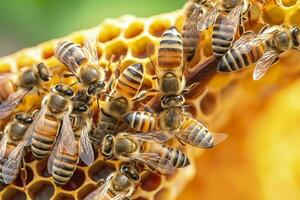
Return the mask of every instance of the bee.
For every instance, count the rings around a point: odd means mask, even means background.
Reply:
[[[34,156],[38,159],[42,159],[48,156],[52,148],[57,136],[61,126],[63,123],[68,124],[70,123],[69,115],[72,110],[72,104],[71,99],[74,94],[73,90],[69,87],[63,84],[58,84],[51,89],[51,93],[44,97],[42,101],[42,106],[39,112],[34,112],[34,121],[28,130],[32,133],[32,140],[31,149]]]
[[[300,50],[300,32],[298,27],[294,27],[288,28],[275,26],[269,27],[267,26],[262,29],[261,33],[257,35],[251,32],[246,34],[236,41],[232,49],[231,49],[223,56],[218,65],[218,71],[223,72],[228,72],[237,71],[242,69],[248,66],[253,63],[257,63],[256,64],[253,75],[253,79],[256,80],[262,78],[271,65],[279,59],[279,55],[285,51],[292,49]]]
[[[89,138],[89,133],[91,129],[92,124],[91,119],[91,114],[88,105],[84,102],[72,99],[73,103],[72,113],[68,116],[67,114],[63,116],[71,120],[63,119],[63,122],[61,130],[56,141],[56,143],[51,153],[47,163],[48,171],[53,177],[56,183],[60,185],[64,185],[69,181],[73,174],[76,168],[80,158],[85,164],[89,166],[93,164],[94,160],[94,154],[92,145]],[[76,94],[74,98],[76,99]]]
[[[85,198],[84,200],[101,200],[110,199],[117,200],[130,199],[131,197],[135,192],[140,179],[139,173],[135,170],[135,168],[129,165],[122,165],[119,172],[113,172],[101,186],[86,197]]]
[[[108,159],[116,159],[121,160],[125,162],[133,160],[142,162],[149,167],[152,168],[162,174],[173,174],[176,168],[180,168],[188,166],[190,162],[187,156],[183,153],[175,148],[169,147],[161,143],[166,141],[167,137],[165,135],[153,132],[154,133],[142,134],[133,134],[122,132],[115,136],[110,135],[106,135],[103,140],[102,145],[101,151],[102,155]]]
[[[100,136],[104,136],[107,134],[114,134],[119,120],[122,116],[133,108],[133,103],[138,101],[142,99],[140,96],[140,89],[142,85],[144,78],[144,70],[143,65],[139,63],[134,63],[136,64],[131,65],[124,70],[119,76],[116,75],[114,79],[110,81],[113,83],[109,87],[111,91],[106,98],[105,103],[101,110],[101,116],[98,123],[96,128],[92,136],[95,141],[101,141]]]
[[[97,44],[98,42],[96,36],[92,35],[93,36],[88,37],[83,47],[78,44],[69,41],[65,41],[59,42],[56,48],[55,52],[55,56],[70,70],[72,74],[64,74],[69,76],[75,76],[77,79],[87,90],[88,95],[93,96],[97,96],[103,93],[106,89],[105,74],[104,70],[101,70],[99,66],[98,59]]]
[[[2,102],[0,105],[0,119],[3,119],[10,115],[10,114],[19,104],[22,100],[31,90],[36,89],[39,93],[47,90],[43,86],[43,82],[48,82],[51,78],[51,74],[47,66],[43,63],[40,63],[32,68],[24,70],[18,73],[6,73],[0,74],[0,101]]]
[[[24,148],[30,144],[30,140],[31,138],[29,132],[27,131],[29,127],[33,122],[33,118],[29,115],[25,113],[19,113],[15,115],[13,120],[6,125],[4,129],[4,133],[0,143],[0,182],[8,184],[15,180],[20,171],[21,178],[24,186],[26,185],[27,174],[25,167],[24,152],[25,154]]]

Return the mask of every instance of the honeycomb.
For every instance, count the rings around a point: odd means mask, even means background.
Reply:
[[[263,176],[267,167],[272,168],[272,160],[263,160],[264,156],[268,156],[277,151],[276,143],[282,135],[278,131],[276,136],[271,134],[277,129],[296,132],[297,121],[293,120],[284,126],[277,123],[271,129],[268,125],[267,119],[280,122],[281,118],[278,114],[294,110],[300,116],[300,110],[295,101],[296,95],[293,91],[299,91],[300,84],[297,80],[300,74],[299,52],[291,51],[281,56],[280,61],[273,66],[262,80],[256,83],[252,79],[252,67],[237,73],[227,74],[215,74],[216,59],[212,58],[210,33],[211,29],[201,34],[197,56],[189,63],[187,75],[189,85],[194,81],[200,82],[199,86],[188,94],[187,103],[191,105],[188,111],[196,118],[205,122],[212,131],[229,133],[230,138],[215,149],[205,151],[188,147],[182,147],[190,157],[191,163],[189,167],[178,170],[173,176],[160,176],[151,172],[146,172],[142,174],[140,186],[133,199],[139,200],[194,199],[200,195],[205,199],[281,199],[272,194],[271,189],[280,187],[279,183],[273,183],[278,172],[282,167],[286,171],[300,163],[287,158],[283,154],[279,154],[280,159],[287,162],[288,167],[281,163],[278,168],[268,170],[268,177]],[[157,45],[162,34],[168,27],[174,25],[181,31],[183,21],[182,12],[178,11],[148,18],[137,18],[133,16],[125,16],[118,19],[108,19],[92,30],[98,33],[99,44],[98,48],[99,62],[103,67],[107,66],[111,59],[110,72],[115,68],[122,57],[121,70],[135,62],[142,62],[146,68],[145,88],[154,85],[151,76],[154,72],[147,54],[147,45],[151,43]],[[28,175],[26,189],[23,188],[19,177],[10,185],[1,187],[0,198],[4,200],[23,199],[50,200],[75,199],[80,200],[97,188],[97,182],[119,168],[120,163],[112,161],[104,161],[100,155],[90,168],[80,163],[69,183],[64,186],[57,186],[46,170],[47,160],[35,161],[30,152],[26,156],[26,168]],[[16,72],[22,68],[42,61],[57,74],[67,69],[54,57],[54,49],[58,41],[66,39],[83,44],[89,30],[83,30],[60,39],[50,41],[5,57],[0,59],[0,72]],[[277,1],[271,0],[262,5],[261,1],[253,2],[246,28],[257,30],[265,23],[276,24],[300,25],[300,3],[296,0],[287,0]],[[287,191],[277,191],[282,198],[291,193],[295,199],[300,198],[298,191],[300,185],[293,176],[299,177],[299,171],[295,170],[283,177],[286,184],[295,185]],[[28,95],[18,109],[25,110],[30,109],[33,101],[35,107],[39,107],[41,98],[36,95]],[[298,136],[292,135],[290,140],[284,141],[284,145],[292,145],[296,148],[296,143],[289,144]],[[154,108],[157,103],[155,98],[150,103]],[[2,120],[0,124],[2,129],[7,121]],[[59,78],[55,77],[52,83],[59,82]],[[300,156],[295,153],[295,160]],[[244,171],[251,170],[244,176]],[[249,193],[250,188],[256,192]],[[236,191],[228,194],[228,190]],[[72,78],[66,82],[73,82]]]

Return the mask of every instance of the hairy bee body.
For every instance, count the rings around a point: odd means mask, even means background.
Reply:
[[[128,123],[131,128],[137,131],[142,132],[149,132],[155,130],[156,126],[156,121],[157,117],[155,114],[148,112],[141,111],[137,111],[135,112],[131,112],[127,113],[124,117],[125,122]]]

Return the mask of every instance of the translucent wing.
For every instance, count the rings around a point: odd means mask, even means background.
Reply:
[[[139,153],[141,154],[132,155],[128,156],[134,159],[138,160],[153,168],[157,170],[162,174],[171,174],[175,173],[175,168],[171,161],[165,158],[160,157],[158,154],[154,153]]]
[[[243,6],[243,4],[240,4],[237,6],[229,12],[229,13],[225,18],[222,23],[223,25],[234,26],[232,27],[237,27],[238,23],[239,25],[242,10]]]
[[[258,80],[262,78],[269,68],[274,62],[279,55],[279,52],[277,51],[267,51],[258,61],[255,67],[253,74],[253,80]]]
[[[80,136],[79,145],[79,156],[84,163],[89,166],[93,164],[94,160],[94,153],[93,148],[90,141],[88,133],[87,126],[85,125],[82,129],[81,138]]]
[[[98,65],[98,49],[97,51],[98,43],[96,34],[91,34],[86,40],[84,45],[83,48],[82,47],[84,53],[91,63]]]
[[[37,115],[32,123],[27,130],[24,136],[24,140],[25,144],[23,145],[27,146],[31,145],[32,141],[32,137],[33,133],[35,130],[35,128],[40,128],[44,126],[45,120],[45,116],[47,111],[47,107],[46,102],[42,107],[38,114]]]
[[[57,154],[62,152],[63,150],[63,146],[62,133],[60,132],[57,137],[56,140],[55,144],[48,159],[47,165],[47,169],[49,174],[52,174],[53,170],[53,166],[54,160],[55,159]]]
[[[225,133],[211,133],[213,137],[214,141],[214,146],[215,146],[222,142],[228,138],[228,135]]]
[[[8,99],[5,100],[0,106],[0,119],[3,119],[8,116],[21,101],[23,98],[23,97],[30,91],[21,89],[16,92],[9,95]]]
[[[110,187],[111,179],[108,180],[100,187],[91,193],[86,197],[85,196],[84,200],[103,200],[105,196],[106,195],[109,188]]]
[[[0,159],[4,157],[5,156],[6,148],[8,140],[9,137],[7,133],[5,133],[4,131],[3,136],[0,142]]]
[[[132,134],[129,136],[133,137],[138,140],[149,142],[156,142],[161,143],[165,142],[169,140],[175,136],[175,132],[174,131],[162,130],[160,131],[155,131],[146,133],[142,133]]]
[[[215,22],[217,16],[219,11],[218,6],[215,6],[213,7],[202,15],[200,17],[197,24],[197,30],[200,32],[204,30],[209,27],[209,26]]]
[[[126,197],[126,193],[122,192],[123,193],[120,193],[111,199],[112,200],[122,200]]]
[[[64,148],[69,154],[74,155],[76,152],[77,154],[77,147],[75,138],[72,127],[70,120],[69,115],[68,113],[65,113],[63,117],[62,127],[61,131],[63,146],[64,144]]]
[[[63,44],[64,45],[65,42],[63,41],[64,42],[59,42],[55,51],[55,56],[70,70],[73,74],[77,74],[76,73],[79,68],[79,66],[74,57],[69,51],[64,51],[63,54],[65,56],[60,56],[59,54],[59,50],[60,52]]]
[[[12,182],[17,177],[20,167],[21,160],[23,155],[24,143],[22,142],[23,143],[19,143],[17,146],[11,153],[8,157],[8,160],[4,163],[2,174],[3,172],[3,177],[4,183],[8,184]]]
[[[14,74],[12,73],[1,73],[0,76],[0,84],[4,83],[10,80]]]

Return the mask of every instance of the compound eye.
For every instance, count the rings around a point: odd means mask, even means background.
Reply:
[[[22,114],[17,114],[15,117],[16,120],[21,121],[23,118]]]
[[[133,180],[138,181],[139,179],[139,175],[137,174],[133,174],[132,176]]]
[[[109,135],[105,138],[107,138],[107,141],[112,142],[113,141],[113,137],[110,135]]]
[[[84,112],[87,111],[87,107],[85,106],[80,106],[79,109],[80,112]]]
[[[121,167],[121,171],[125,173],[128,173],[129,171],[129,170],[128,166],[125,165]]]
[[[66,90],[65,94],[68,96],[73,96],[74,94],[75,93],[71,90],[70,89]]]
[[[62,92],[62,86],[60,85],[56,85],[55,88],[55,90],[60,92],[61,90]]]
[[[25,123],[31,124],[33,122],[33,118],[29,117],[25,119]]]
[[[106,85],[107,84],[103,81],[100,81],[98,84],[98,85],[100,88],[104,88]]]

